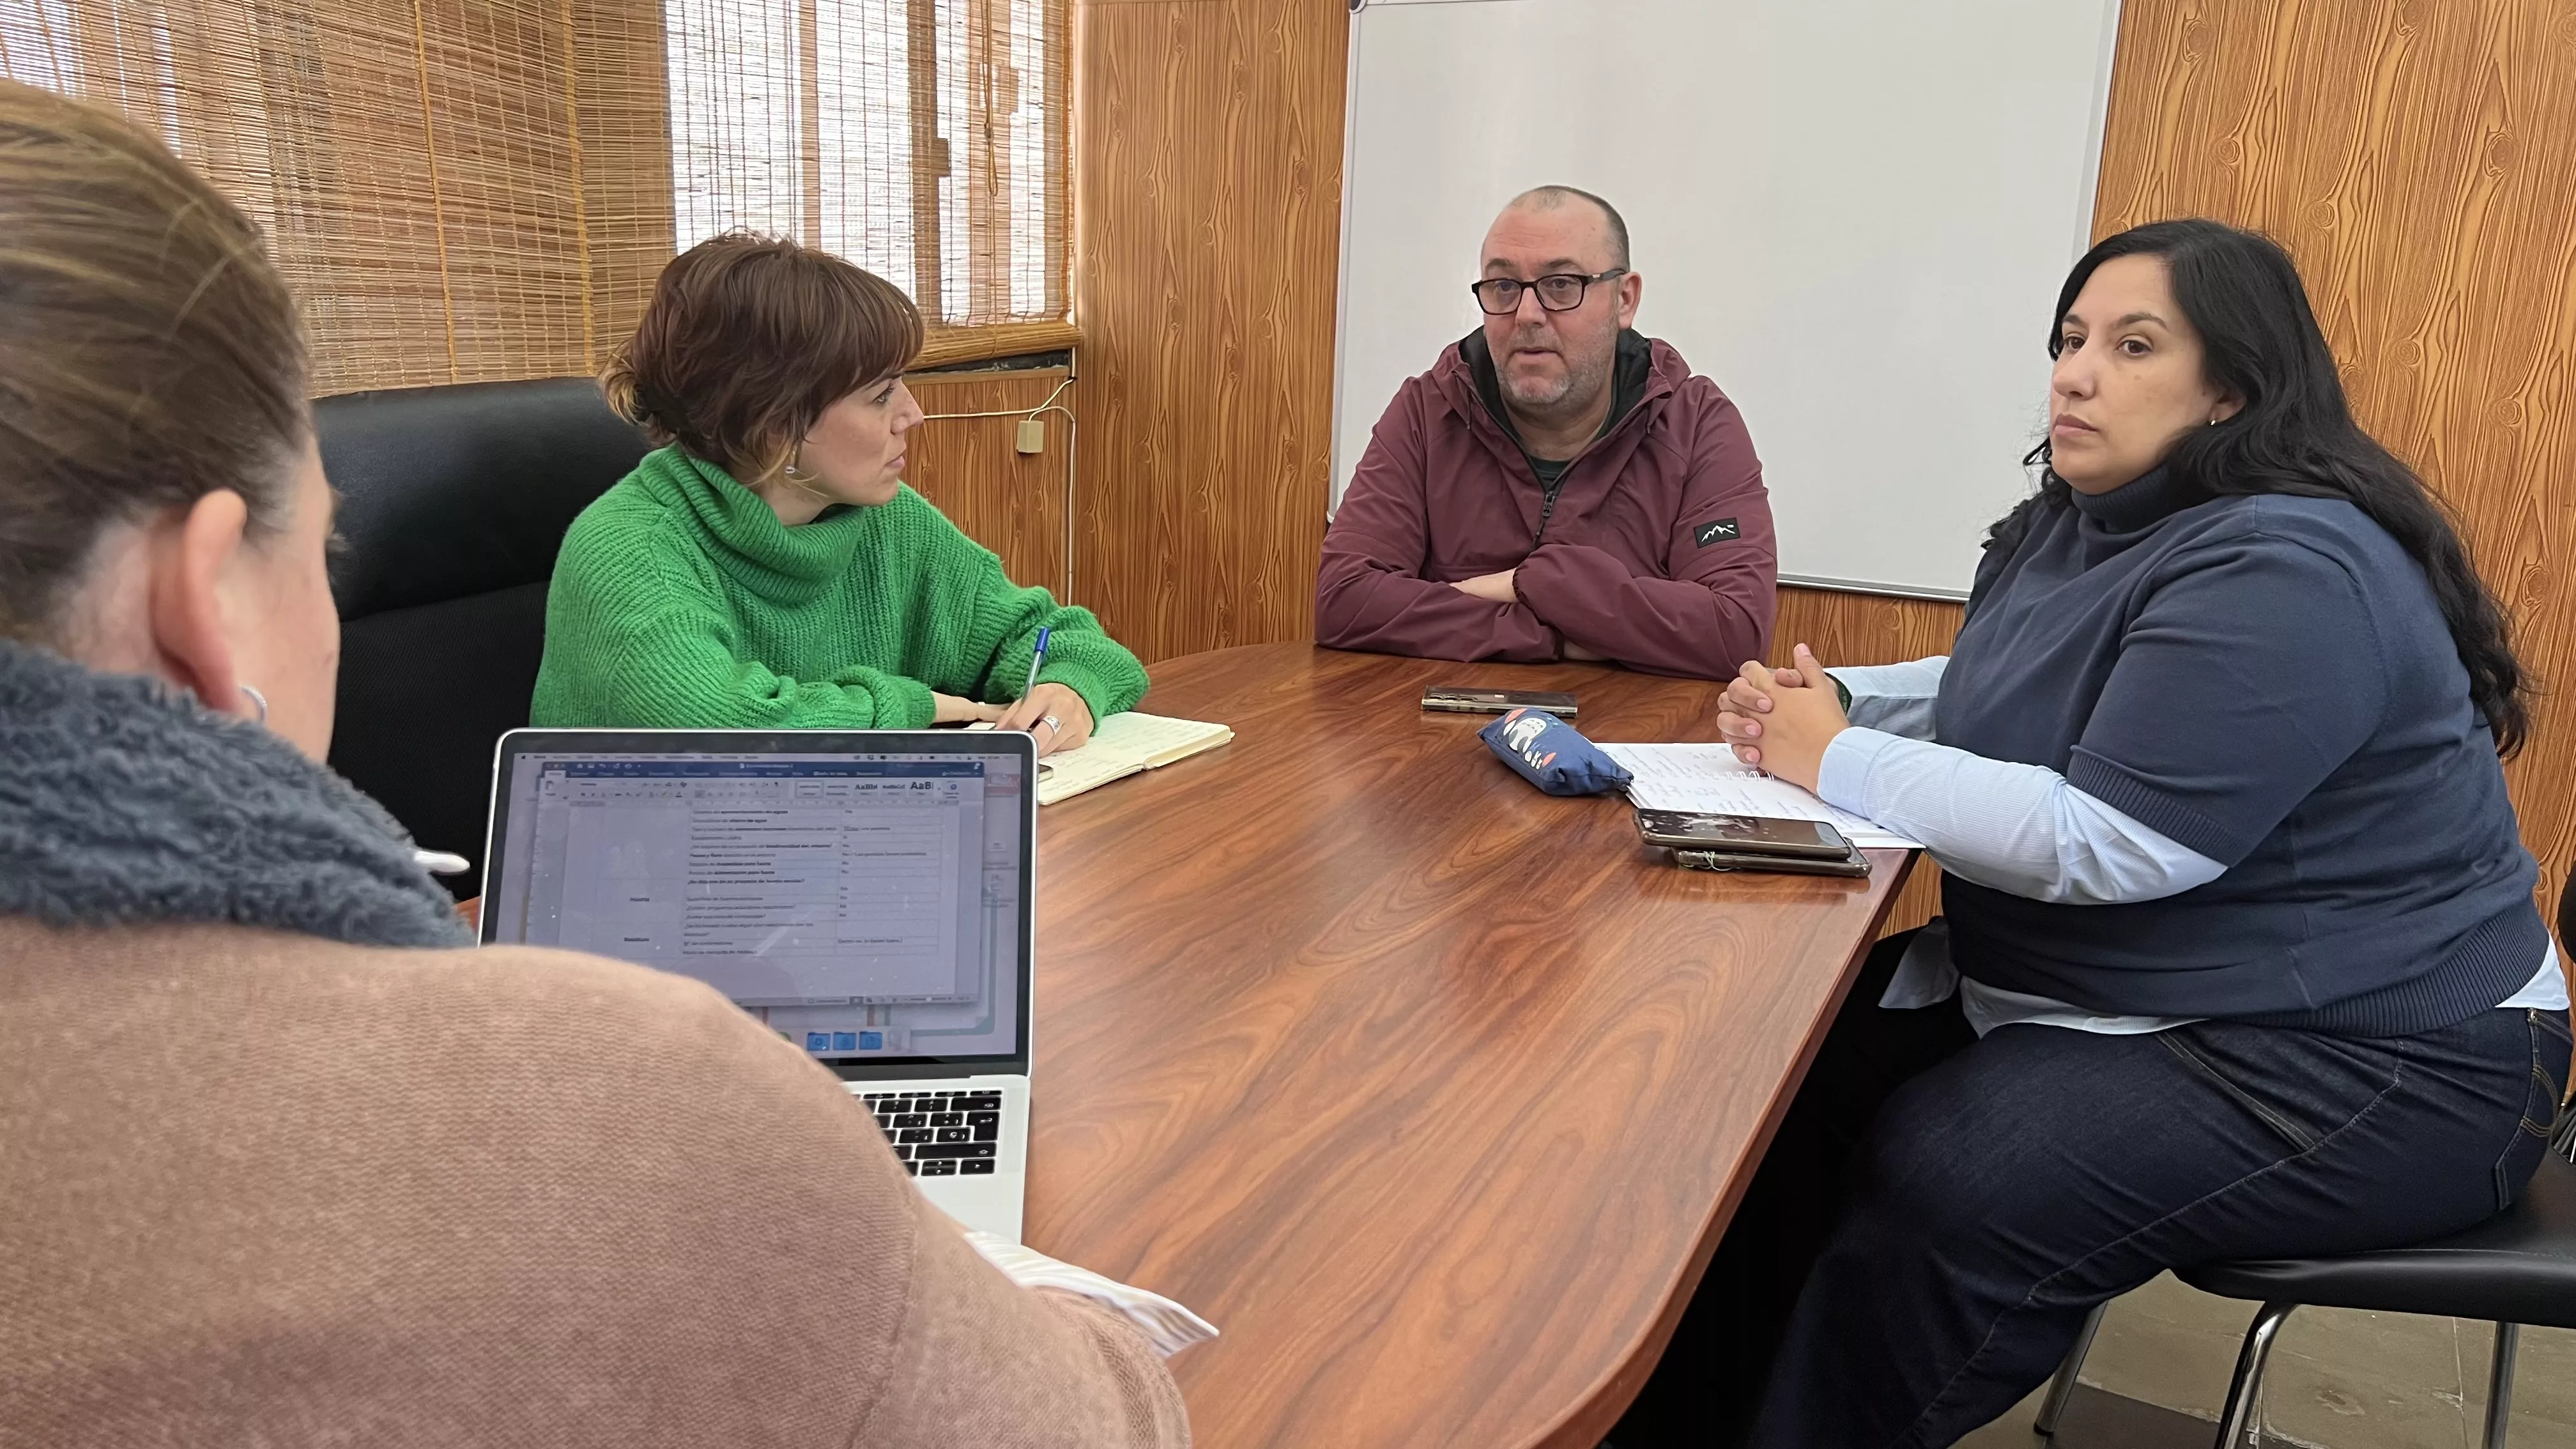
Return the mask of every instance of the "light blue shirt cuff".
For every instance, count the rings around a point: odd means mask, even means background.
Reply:
[[[1936,739],[1935,716],[1941,682],[1946,669],[1946,655],[1887,665],[1830,667],[1826,671],[1852,695],[1848,715],[1852,724],[1922,741]]]
[[[1875,729],[1854,725],[1836,734],[1821,758],[1816,794],[1830,804],[1863,815],[1869,772],[1880,754],[1899,740],[1898,736]]]
[[[2214,879],[2225,869],[2069,785],[2063,776],[2040,766],[1988,759],[1954,748],[1855,726],[1835,736],[1820,763],[1817,793],[1827,801],[1922,843],[1946,871],[1975,883],[2036,900],[2096,904],[2149,900],[2172,895]]]

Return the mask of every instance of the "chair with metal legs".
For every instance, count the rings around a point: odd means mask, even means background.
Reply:
[[[2576,1166],[2553,1148],[2512,1210],[2461,1233],[2416,1246],[2343,1256],[2230,1263],[2177,1270],[2182,1281],[2206,1292],[2262,1304],[2243,1342],[2216,1443],[2218,1449],[2261,1449],[2256,1412],[2267,1358],[2283,1322],[2300,1305],[2314,1305],[2489,1320],[2497,1325],[2484,1437],[2485,1449],[2505,1449],[2519,1324],[2576,1328]],[[2053,1435],[2105,1310],[2097,1306],[2054,1379],[2034,1428]]]
[[[2109,1305],[2107,1301],[2095,1306],[2086,1317],[2076,1341],[2054,1376],[2033,1425],[2034,1431],[2043,1436],[2053,1436],[2076,1386],[2081,1367],[2090,1350]]]

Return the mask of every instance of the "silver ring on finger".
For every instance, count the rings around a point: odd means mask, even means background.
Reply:
[[[1047,726],[1052,732],[1060,735],[1062,731],[1060,719],[1053,715],[1047,715],[1042,717],[1040,722]]]

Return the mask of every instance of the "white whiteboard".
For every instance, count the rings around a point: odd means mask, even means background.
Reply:
[[[2068,267],[2087,245],[2118,0],[1370,0],[1352,19],[1335,428],[1335,503],[1396,387],[1480,321],[1469,293],[1483,233],[1505,200],[1534,184],[1572,184],[1608,197],[1627,219],[1644,291],[1637,329],[1669,341],[1740,406],[1766,470],[1785,578],[1936,595],[1966,592],[1984,529],[2029,489],[2018,460],[2045,428],[2048,314]]]

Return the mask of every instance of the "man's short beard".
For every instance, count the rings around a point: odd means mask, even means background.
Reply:
[[[1570,354],[1559,351],[1567,370],[1558,385],[1536,384],[1546,395],[1532,397],[1524,384],[1506,374],[1499,379],[1504,397],[1517,410],[1543,421],[1575,416],[1587,410],[1597,399],[1600,390],[1607,384],[1611,360],[1607,353],[1579,361]]]

